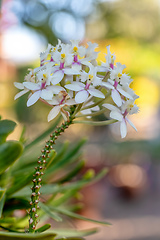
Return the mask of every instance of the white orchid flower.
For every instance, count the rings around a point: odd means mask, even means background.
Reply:
[[[27,89],[32,91],[32,95],[29,98],[27,102],[27,105],[28,107],[32,105],[37,102],[39,98],[46,100],[52,100],[53,96],[53,94],[58,94],[60,91],[65,90],[62,87],[58,86],[46,86],[46,82],[30,83],[32,82],[24,82],[23,84]]]
[[[14,82],[14,86],[19,89],[21,90],[23,91],[21,91],[14,96],[14,100],[18,99],[20,97],[26,93],[29,92],[29,89],[26,88],[23,84],[24,83]]]
[[[114,69],[114,65],[115,59],[116,58],[114,52],[112,55],[110,49],[110,45],[109,45],[105,48],[107,48],[107,53],[105,57],[106,61],[107,62],[101,62],[101,65],[99,67],[99,71],[101,72],[105,72],[112,71]]]
[[[55,97],[50,101],[47,102],[51,105],[55,105],[54,106],[50,112],[49,111],[48,118],[48,122],[55,118],[59,113],[61,113],[63,117],[65,120],[65,121],[67,120],[67,116],[69,116],[69,113],[63,109],[63,107],[73,105],[77,104],[76,103],[74,99],[70,99],[69,95],[65,91],[61,91],[60,93],[59,91],[59,96],[57,97]]]
[[[111,110],[110,115],[111,118],[116,120],[120,122],[120,133],[122,138],[126,137],[127,133],[127,121],[137,132],[137,130],[133,123],[128,119],[127,115],[129,114],[133,114],[137,112],[138,111],[138,107],[133,104],[133,101],[129,101],[125,103],[125,105],[121,107],[121,109],[118,108],[110,104],[105,104],[101,105],[108,109]]]
[[[91,85],[91,84],[88,80],[86,84],[79,82],[73,82],[70,84],[65,85],[66,88],[73,91],[77,91],[78,92],[75,97],[76,104],[77,103],[82,103],[86,101],[88,99],[89,95],[100,98],[105,98],[104,94],[100,91],[94,88],[96,87],[92,86]]]

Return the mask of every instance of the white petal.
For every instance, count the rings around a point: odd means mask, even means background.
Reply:
[[[74,99],[70,99],[66,101],[66,105],[73,105],[77,104]]]
[[[81,69],[82,71],[82,65],[80,63],[76,62],[75,62],[73,63],[72,64],[72,69],[74,69],[74,70],[79,72],[78,75],[80,72]]]
[[[121,136],[122,138],[126,137],[127,133],[127,128],[125,120],[123,118],[123,120],[120,124],[120,130]]]
[[[24,82],[23,85],[28,89],[35,91],[35,90],[39,90],[40,88],[40,86],[36,83],[28,82]]]
[[[76,83],[73,83],[65,85],[66,88],[73,91],[80,91],[85,88],[85,85],[84,84],[79,82],[74,82]]]
[[[37,102],[40,97],[41,91],[36,91],[36,92],[32,94],[30,98],[28,99],[27,103],[27,107],[31,106],[32,105]]]
[[[133,99],[131,95],[122,89],[121,88],[120,86],[117,86],[117,90],[124,96],[130,99]]]
[[[94,89],[89,89],[88,92],[93,96],[100,98],[105,98],[104,94],[100,91],[96,89],[92,88]]]
[[[70,75],[75,75],[81,73],[75,68],[65,68],[64,71],[65,74]]]
[[[53,85],[55,85],[60,82],[63,78],[64,76],[64,72],[61,70],[57,71],[51,76],[51,81]]]
[[[111,95],[113,100],[119,108],[122,104],[122,100],[120,95],[117,90],[114,89],[114,91],[113,89]]]
[[[53,94],[54,93],[50,90],[44,89],[42,89],[40,96],[42,99],[48,100],[52,100]]]
[[[114,105],[108,104],[104,104],[101,106],[103,106],[112,111],[112,110],[115,111],[119,111],[120,113],[120,110],[116,107]]]
[[[87,100],[89,93],[85,90],[81,90],[83,91],[80,91],[76,94],[75,99],[76,103],[82,103]]]
[[[130,125],[137,131],[137,130],[133,123],[127,118],[125,118]]]
[[[61,111],[61,114],[64,120],[67,121],[68,120],[66,115]]]
[[[59,113],[60,111],[60,106],[56,106],[53,108],[52,109],[49,113],[48,118],[48,122],[55,118]]]
[[[102,82],[102,84],[100,85],[107,87],[105,88],[114,89],[113,85],[109,84],[111,83],[106,82]]]
[[[24,87],[23,83],[15,82],[14,81],[14,86],[19,89],[23,90],[24,88]]]
[[[61,86],[53,85],[54,86],[49,86],[45,89],[50,89],[54,94],[58,94],[60,91],[64,91],[66,90],[62,87]]]
[[[116,111],[111,111],[110,113],[110,117],[119,121],[122,121],[123,119],[123,115],[120,113]]]
[[[22,91],[21,91],[15,95],[14,100],[15,100],[23,95],[29,91],[30,90],[26,89]]]
[[[53,100],[48,100],[47,102],[52,105],[59,105],[60,100],[59,102],[56,98],[51,99]]]

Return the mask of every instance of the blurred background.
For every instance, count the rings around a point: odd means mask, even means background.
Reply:
[[[84,195],[83,201],[85,206],[81,214],[98,219],[105,219],[114,225],[110,227],[101,228],[100,232],[95,235],[88,237],[88,239],[109,240],[152,240],[158,240],[160,236],[160,124],[160,6],[160,0],[64,0],[1,0],[0,29],[0,113],[3,119],[7,118],[17,122],[18,126],[12,138],[19,139],[23,126],[26,126],[26,136],[30,141],[49,126],[46,120],[49,109],[40,102],[29,108],[26,107],[27,95],[15,101],[13,96],[19,91],[13,86],[13,81],[22,82],[28,68],[33,68],[39,65],[39,53],[45,50],[48,43],[56,44],[58,38],[67,43],[71,39],[79,39],[84,43],[90,41],[99,43],[99,51],[107,53],[106,46],[111,44],[111,52],[116,54],[116,62],[120,62],[127,66],[126,72],[134,79],[132,86],[139,98],[136,102],[141,111],[131,119],[138,129],[137,133],[129,127],[127,139],[121,141],[117,125],[96,128],[77,125],[70,128],[64,138],[72,140],[84,136],[88,136],[88,142],[84,150],[84,155],[86,159],[86,168],[93,168],[97,171],[102,168],[108,166],[109,174],[101,181],[83,191]],[[77,222],[77,228],[85,228],[94,226],[81,222]],[[105,55],[101,53],[98,59],[103,61]],[[106,119],[102,115],[100,119]]]

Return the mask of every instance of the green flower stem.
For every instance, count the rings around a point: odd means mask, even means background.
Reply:
[[[64,122],[60,127],[57,127],[53,134],[50,135],[50,140],[46,142],[46,144],[42,151],[41,150],[42,153],[40,157],[38,159],[38,165],[39,166],[35,167],[35,171],[33,175],[33,184],[31,198],[31,203],[30,201],[31,208],[29,212],[29,231],[30,233],[34,233],[36,228],[38,215],[37,213],[37,209],[39,209],[38,202],[39,204],[40,189],[41,187],[42,177],[44,173],[44,171],[46,167],[47,159],[49,158],[49,154],[51,150],[52,150],[56,140],[61,134],[63,132],[70,126],[73,122],[74,117],[72,116],[74,112],[75,108],[74,108],[71,115],[70,114],[69,120]]]
[[[117,120],[113,120],[115,119],[112,120],[100,121],[93,122],[95,121],[73,121],[73,123],[79,123],[92,125],[97,126],[102,126],[111,124],[117,122]]]

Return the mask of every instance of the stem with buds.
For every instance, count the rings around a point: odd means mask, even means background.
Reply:
[[[35,167],[35,171],[33,175],[33,184],[31,198],[31,203],[30,201],[31,208],[29,212],[29,231],[30,233],[34,233],[36,228],[38,215],[37,213],[37,209],[39,209],[38,202],[39,204],[40,191],[42,179],[43,174],[46,167],[47,160],[49,157],[50,150],[52,150],[56,140],[61,134],[63,132],[73,123],[74,116],[72,116],[74,112],[75,108],[73,109],[71,116],[70,114],[69,120],[64,122],[60,127],[57,127],[53,134],[50,135],[50,137],[49,141],[47,141],[45,146],[41,152],[42,152],[41,156],[38,159],[38,165],[39,166]]]

